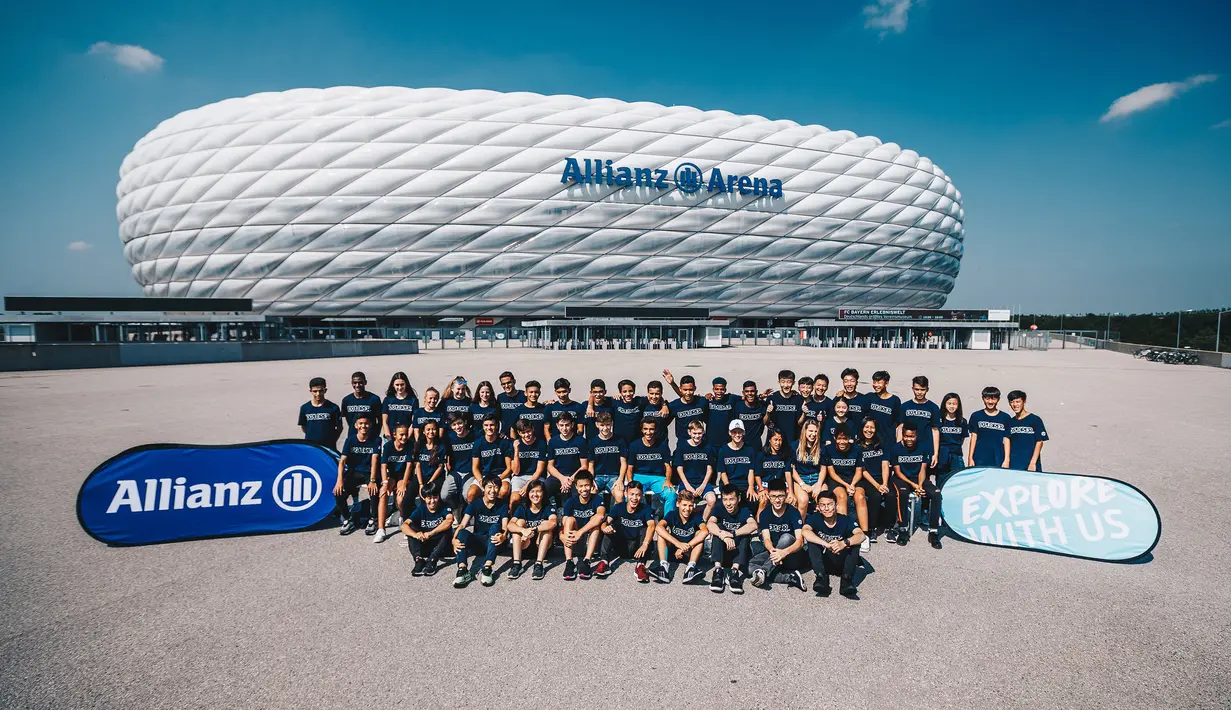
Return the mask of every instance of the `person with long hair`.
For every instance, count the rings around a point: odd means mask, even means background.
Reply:
[[[416,442],[422,441],[424,426],[430,421],[435,423],[438,435],[444,428],[444,410],[439,406],[440,398],[439,390],[430,386],[424,393],[423,404],[414,413],[412,434]]]
[[[863,488],[857,487],[857,482],[862,479],[862,470],[861,451],[854,443],[852,434],[847,425],[840,425],[835,431],[833,442],[825,445],[823,452],[828,480],[836,500],[839,512],[843,515],[848,515],[850,500],[854,500],[858,519],[867,522],[867,503]]]
[[[806,517],[811,509],[811,502],[817,499],[820,493],[828,489],[826,478],[823,474],[823,449],[820,423],[816,420],[806,420],[802,426],[800,439],[795,450],[792,464],[795,496],[795,504],[801,515]]]
[[[937,479],[942,484],[948,477],[964,468],[963,444],[969,435],[969,429],[967,421],[963,415],[963,409],[960,396],[955,393],[947,393],[941,403],[941,416],[937,426],[939,430],[939,445]]]
[[[413,511],[418,493],[418,485],[409,485],[412,478],[411,471],[414,467],[414,447],[409,438],[409,426],[405,423],[399,423],[393,429],[393,435],[383,446],[381,461],[381,484],[378,493],[376,515],[377,529],[373,543],[381,543],[388,537],[384,528],[389,521],[388,508],[389,497],[394,497],[399,517],[403,520]]]
[[[862,473],[857,485],[865,494],[867,515],[859,521],[861,529],[866,531],[865,538],[861,545],[861,552],[867,552],[869,548],[869,541],[876,541],[882,527],[884,497],[890,493],[890,467],[883,441],[880,436],[877,422],[870,418],[865,418],[855,442],[861,451]]]
[[[409,431],[412,426],[415,412],[419,407],[419,399],[407,376],[404,372],[398,371],[392,376],[382,406],[382,435],[387,439],[392,439],[394,430],[399,426],[406,426]]]
[[[756,462],[756,483],[754,492],[756,501],[756,512],[758,516],[763,512],[769,500],[769,483],[773,480],[782,479],[786,484],[786,491],[790,492],[792,480],[789,473],[793,457],[793,453],[784,432],[771,426],[761,453]],[[789,505],[794,505],[794,499],[792,495]]]
[[[495,391],[491,382],[484,380],[476,387],[474,397],[469,406],[469,413],[476,431],[481,429],[483,422],[489,419],[495,420],[499,426],[502,411],[496,397]]]
[[[837,429],[841,426],[845,426],[849,429],[856,425],[848,418],[849,401],[841,397],[835,397],[832,403],[832,416],[825,421],[823,443],[827,444],[835,442],[834,435]]]
[[[454,415],[470,416],[470,407],[472,400],[471,391],[465,377],[457,375],[447,383],[442,393],[442,407],[446,422]]]
[[[421,495],[428,485],[433,486],[440,493],[445,475],[447,460],[447,453],[441,433],[442,429],[437,419],[428,419],[422,424],[421,435],[415,448],[415,482]]]

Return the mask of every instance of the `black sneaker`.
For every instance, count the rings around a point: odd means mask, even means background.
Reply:
[[[513,562],[507,573],[507,578],[510,580],[515,580],[522,574],[523,566],[521,562]]]
[[[738,595],[744,593],[743,584],[743,574],[738,570],[732,569],[728,575],[728,585],[730,588],[732,593]]]
[[[935,549],[942,549],[942,545],[939,533],[934,531],[929,533],[928,540],[931,546]]]
[[[801,591],[805,591],[806,589],[803,574],[797,570],[796,570],[786,574],[786,579],[788,587],[796,588]]]
[[[475,580],[474,574],[467,567],[459,567],[456,574],[453,584],[454,588],[463,588]]]
[[[339,534],[344,536],[349,535],[356,531],[359,528],[353,519],[347,519],[343,524],[339,531]]]
[[[896,541],[899,546],[904,546],[908,544],[910,537],[909,533],[905,530],[899,530],[898,532]]]
[[[533,580],[542,580],[545,576],[545,566],[540,562],[535,561],[531,575]]]
[[[691,584],[704,577],[702,570],[694,564],[690,564],[686,569],[684,573],[682,583],[685,584]]]
[[[649,569],[650,575],[655,582],[666,584],[671,582],[670,570],[669,565],[659,561],[651,562]]]
[[[842,596],[852,600],[858,600],[859,598],[856,588],[851,579],[843,578],[840,587],[840,593]]]
[[[416,577],[420,577],[424,575],[424,570],[426,566],[426,561],[422,558],[416,558],[412,571],[412,576]]]
[[[423,576],[433,576],[438,571],[439,561],[435,558],[428,557],[423,570]]]
[[[570,581],[577,579],[577,565],[571,558],[565,562],[563,575],[563,579]]]
[[[588,580],[592,578],[593,574],[590,563],[588,559],[581,559],[577,566],[577,575],[582,580]]]
[[[890,543],[896,543],[898,540],[898,530],[895,528],[890,528],[886,533],[886,541]]]
[[[714,567],[710,585],[710,591],[717,593],[721,593],[724,591],[726,582],[726,575],[724,571],[721,567]]]
[[[495,584],[494,568],[490,565],[486,565],[481,569],[480,578],[481,582],[484,587],[489,587]]]
[[[820,576],[817,577],[812,586],[814,593],[821,597],[828,597],[831,593],[831,587],[828,581],[828,577],[826,574],[824,577]]]
[[[365,535],[370,536],[375,535],[378,529],[378,525],[377,521],[374,517],[369,520],[365,529]]]
[[[879,538],[882,533],[881,529],[874,528],[867,536],[871,544],[879,543]]]

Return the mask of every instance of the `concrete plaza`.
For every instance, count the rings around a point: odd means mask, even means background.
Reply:
[[[1231,696],[1231,548],[1221,533],[1231,522],[1224,456],[1231,437],[1231,373],[1213,368],[1160,365],[1105,351],[1000,352],[820,349],[764,346],[691,351],[559,352],[496,348],[429,350],[416,356],[0,374],[0,500],[0,707],[436,707],[442,704],[479,707],[920,707],[1226,707]],[[400,534],[378,546],[361,533],[343,539],[333,530],[111,549],[83,533],[73,512],[78,487],[94,466],[128,447],[152,442],[229,443],[299,436],[294,417],[312,376],[327,376],[335,403],[348,392],[348,374],[361,369],[381,395],[392,372],[404,369],[418,391],[464,373],[473,385],[511,368],[522,382],[568,377],[581,397],[592,377],[636,380],[640,390],[664,368],[696,376],[704,392],[715,374],[772,387],[780,368],[835,377],[847,365],[893,373],[892,391],[908,399],[910,376],[928,374],[936,402],[948,391],[960,392],[969,412],[984,385],[1024,389],[1052,438],[1043,452],[1048,469],[1119,477],[1143,489],[1161,510],[1164,534],[1151,562],[1121,566],[947,541],[939,552],[918,538],[905,548],[875,544],[859,602],[779,588],[736,596],[680,586],[638,585],[627,566],[607,580],[564,582],[557,566],[544,581],[500,579],[493,588],[452,589],[450,568],[430,579],[411,579],[409,555]]]

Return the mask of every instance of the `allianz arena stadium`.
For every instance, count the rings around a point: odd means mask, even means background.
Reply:
[[[638,308],[705,307],[712,315],[735,319],[802,318],[832,315],[839,308],[939,308],[953,288],[964,246],[962,198],[948,177],[927,158],[876,138],[783,120],[653,103],[477,90],[339,87],[256,94],[188,110],[165,121],[138,142],[121,167],[117,211],[123,251],[147,296],[248,298],[266,315],[294,317],[356,316],[387,317],[561,316],[572,306],[602,307],[635,315]]]

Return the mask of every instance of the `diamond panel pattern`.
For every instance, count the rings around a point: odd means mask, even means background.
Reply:
[[[563,315],[565,304],[627,307],[697,305],[725,317],[823,316],[841,306],[940,307],[953,287],[964,248],[962,196],[933,162],[891,143],[819,126],[653,103],[475,90],[337,87],[257,94],[212,104],[171,117],[139,141],[123,162],[117,189],[119,234],[135,278],[149,295],[220,295],[253,298],[257,308],[277,315]],[[782,198],[561,183],[566,157],[609,159],[620,166],[673,169],[682,162],[785,183]]]

